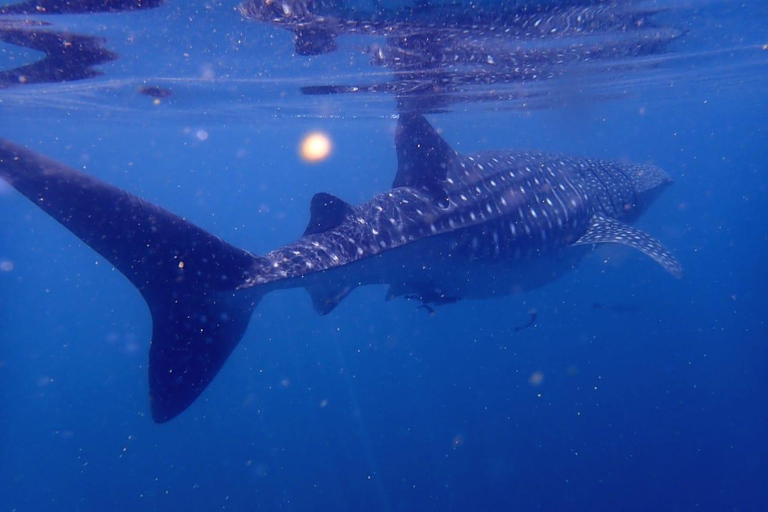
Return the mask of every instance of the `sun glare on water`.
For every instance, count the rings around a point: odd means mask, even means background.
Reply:
[[[325,159],[331,154],[332,144],[329,136],[322,132],[313,132],[306,135],[303,139],[300,146],[300,155],[303,160],[310,163],[314,163],[319,162]]]

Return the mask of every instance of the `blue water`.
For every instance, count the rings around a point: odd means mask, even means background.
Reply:
[[[617,86],[609,75],[602,85],[630,90],[604,101],[579,101],[577,95],[552,106],[459,105],[429,117],[461,152],[498,148],[537,149],[654,164],[667,170],[674,180],[636,225],[670,246],[685,267],[685,277],[677,281],[640,254],[622,247],[600,247],[563,279],[524,295],[443,306],[432,316],[405,300],[384,301],[385,287],[359,288],[327,317],[317,316],[302,289],[270,294],[260,303],[243,341],[201,399],[175,420],[159,426],[151,421],[147,394],[147,353],[151,332],[150,314],[139,293],[109,264],[11,188],[0,187],[0,341],[0,511],[174,511],[179,510],[486,511],[756,511],[768,508],[768,309],[766,305],[768,240],[768,138],[766,134],[768,13],[759,1],[737,10],[708,1],[686,26],[690,37],[666,66]],[[341,53],[309,58],[292,56],[290,33],[241,21],[230,5],[190,3],[191,21],[177,5],[143,13],[60,18],[57,23],[96,30],[124,59],[103,67],[106,76],[85,81],[0,90],[0,134],[155,202],[240,247],[260,254],[297,238],[305,228],[311,195],[324,190],[356,204],[389,187],[395,172],[395,107],[389,96],[306,98],[296,93],[295,77],[353,76],[366,62],[346,63]],[[331,157],[318,164],[304,164],[296,151],[302,136],[316,128],[327,132],[335,145]],[[178,92],[158,106],[134,90],[147,77]],[[245,50],[225,51],[225,41],[246,33]],[[253,76],[266,69],[268,81],[234,80]],[[533,309],[537,323],[518,332]],[[156,28],[169,25],[164,45]],[[182,49],[202,49],[185,60]],[[135,35],[135,52],[124,35]]]

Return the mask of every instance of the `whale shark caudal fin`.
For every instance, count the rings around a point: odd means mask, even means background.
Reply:
[[[251,290],[237,289],[264,264],[264,259],[230,245],[191,223],[133,195],[22,147],[0,139],[0,177],[6,181],[110,262],[138,288],[149,307],[152,316],[153,330],[149,361],[149,381],[151,408],[154,420],[159,423],[170,420],[191,405],[213,379],[243,335],[260,294]]]
[[[619,243],[636,249],[654,260],[668,272],[677,278],[681,278],[683,274],[683,268],[674,255],[657,240],[651,236],[640,230],[613,219],[608,218],[601,215],[594,215],[586,233],[572,245],[588,245],[602,243]]]

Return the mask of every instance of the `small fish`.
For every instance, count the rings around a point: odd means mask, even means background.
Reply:
[[[416,309],[424,309],[431,315],[429,316],[433,316],[436,314],[436,310],[431,306],[430,305],[425,303],[417,307]]]
[[[169,89],[164,88],[157,86],[144,85],[138,88],[138,92],[146,96],[157,99],[165,99],[171,97],[174,93]]]
[[[519,326],[516,326],[514,329],[515,332],[519,332],[532,326],[533,326],[536,321],[537,317],[537,311],[534,309],[529,312],[530,317],[528,321],[524,324]]]

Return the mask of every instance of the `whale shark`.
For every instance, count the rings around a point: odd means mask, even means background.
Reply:
[[[317,56],[339,51],[358,62],[361,55],[368,58],[372,72],[359,74],[351,83],[338,76],[327,82],[305,83],[299,88],[304,95],[373,94],[393,95],[399,112],[435,113],[447,110],[453,104],[493,101],[524,101],[527,109],[533,104],[552,105],[552,92],[545,88],[528,88],[529,84],[576,79],[591,86],[579,92],[598,100],[613,97],[616,93],[607,85],[617,66],[626,72],[636,73],[657,66],[658,60],[647,58],[676,50],[674,43],[686,32],[668,21],[672,18],[663,15],[671,8],[624,0],[496,1],[458,0],[434,2],[429,0],[382,2],[303,0],[246,0],[237,7],[244,19],[292,32],[295,54],[305,56]],[[337,41],[351,36],[357,36],[342,46]],[[381,74],[381,67],[390,72]]]
[[[656,166],[630,164],[533,151],[494,151],[468,155],[457,152],[422,115],[400,114],[396,131],[397,171],[391,188],[356,206],[325,192],[311,198],[309,223],[298,240],[260,256],[236,247],[182,218],[136,196],[12,142],[0,139],[0,177],[111,263],[139,290],[150,309],[153,327],[149,353],[150,406],[154,422],[167,422],[188,408],[213,380],[244,334],[254,309],[265,294],[287,288],[306,288],[318,313],[327,315],[358,286],[388,284],[387,298],[401,297],[418,301],[430,309],[461,300],[508,296],[543,286],[572,269],[596,244],[615,243],[637,249],[676,277],[683,273],[679,262],[659,241],[630,225],[672,180]]]

